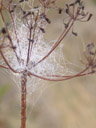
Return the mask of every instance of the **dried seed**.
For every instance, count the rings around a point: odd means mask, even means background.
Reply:
[[[81,1],[82,0],[76,0],[75,3],[75,4],[79,3],[80,5]]]
[[[59,14],[61,14],[63,10],[64,9],[59,8],[58,12],[59,10]]]
[[[88,49],[91,50],[94,48],[94,44],[93,43],[89,43],[87,46]]]
[[[27,0],[20,0],[19,3],[26,1],[29,1]]]
[[[35,41],[32,39],[28,39],[29,41],[33,43]]]
[[[72,34],[75,36],[79,35],[77,33],[72,31]]]
[[[87,20],[88,22],[90,20],[93,15],[91,14],[90,14]]]
[[[22,17],[24,18],[32,14],[33,13],[29,12]]]
[[[3,27],[1,30],[2,35],[3,34],[6,34],[7,33],[5,28]]]
[[[51,22],[46,16],[45,19],[47,22],[48,23],[50,24]]]
[[[74,6],[75,3],[73,3],[68,6]]]
[[[16,48],[16,46],[12,46],[9,48],[12,48],[14,51]]]
[[[69,25],[65,23],[64,24],[65,28],[68,28]]]
[[[45,34],[45,30],[43,28],[39,27],[43,34],[44,32]]]

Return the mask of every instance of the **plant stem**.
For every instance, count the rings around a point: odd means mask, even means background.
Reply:
[[[26,88],[27,78],[26,74],[23,74],[21,77],[21,128],[26,128],[26,95],[27,93]]]

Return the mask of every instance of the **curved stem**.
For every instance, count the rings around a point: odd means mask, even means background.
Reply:
[[[1,68],[10,69],[8,67],[1,65],[0,66]]]
[[[12,39],[6,26],[7,34],[8,34],[7,37],[9,40],[12,47],[14,46]],[[13,50],[19,63],[19,59],[20,59],[18,55],[17,54],[16,50],[14,48]],[[2,13],[2,11],[0,12],[1,16],[1,17],[4,23],[6,23],[4,17]]]
[[[20,55],[21,54],[20,45],[19,46],[20,42],[17,35],[16,26],[14,20],[14,18],[11,12],[10,7],[10,3],[9,5],[9,10],[10,14],[9,12],[13,25],[13,27],[15,35],[17,42],[19,50]]]
[[[27,59],[26,65],[28,65],[30,53],[30,51],[31,39],[32,29],[30,29],[30,33],[29,42],[28,48]]]
[[[82,71],[74,75],[69,75],[69,76],[61,76],[60,77],[56,79],[56,78],[47,78],[48,77],[40,76],[41,75],[33,74],[33,73],[29,72],[29,74],[28,74],[29,76],[31,75],[35,77],[39,78],[44,80],[47,80],[47,81],[64,81],[65,80],[71,79],[76,77],[85,76],[85,75],[92,74],[92,72],[88,72],[88,73],[85,72],[89,69],[89,67],[84,69],[84,70],[82,70]],[[60,78],[61,77],[61,78]]]
[[[14,70],[8,62],[3,53],[1,49],[0,48],[0,53],[4,61],[9,68],[9,69],[15,73],[16,73],[18,72]]]

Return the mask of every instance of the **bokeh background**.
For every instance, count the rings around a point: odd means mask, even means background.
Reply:
[[[92,128],[96,128],[96,74],[91,75],[78,78],[75,78],[67,81],[61,82],[47,82],[47,87],[42,90],[42,93],[38,91],[34,97],[34,102],[33,99],[33,95],[30,99],[30,103],[28,105],[29,107],[27,124],[27,128]],[[79,22],[74,26],[74,30],[78,33],[78,37],[74,37],[70,32],[67,36],[64,41],[65,45],[64,46],[64,54],[66,55],[67,59],[71,61],[73,65],[74,64],[79,65],[81,66],[80,61],[80,57],[83,56],[82,52],[83,54],[84,45],[85,45],[90,42],[94,42],[95,45],[96,43],[96,0],[83,0],[84,3],[86,7],[85,9],[92,13],[93,15],[92,19],[87,23],[79,23]],[[19,128],[20,126],[20,92],[18,88],[14,82],[11,78],[9,74],[2,69],[0,69],[0,128]],[[64,19],[63,15],[55,15],[53,10],[53,12],[49,16],[53,23],[51,27],[50,27],[48,27],[45,38],[48,41],[52,39],[55,39],[60,32],[62,28],[61,24],[63,19]],[[69,3],[75,0],[58,0],[58,6],[65,6],[65,3]]]

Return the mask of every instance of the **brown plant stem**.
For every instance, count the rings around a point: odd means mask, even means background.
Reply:
[[[43,80],[47,80],[47,81],[64,81],[64,80],[69,80],[69,79],[76,78],[76,77],[85,76],[86,75],[92,74],[93,72],[91,71],[90,72],[86,72],[89,69],[89,67],[86,68],[80,72],[74,75],[69,75],[69,76],[67,76],[65,75],[65,76],[55,76],[56,78],[48,78],[46,76],[44,77],[36,74],[33,74],[33,73],[29,72],[29,77],[31,75],[37,77],[37,78],[43,79]],[[54,77],[49,75],[50,77]],[[94,72],[96,72],[95,70]],[[58,79],[57,79],[58,78]]]
[[[26,95],[27,93],[26,88],[27,78],[26,74],[22,73],[24,74],[21,76],[21,128],[26,128]]]
[[[6,31],[8,35],[7,35],[7,37],[9,40],[12,47],[12,48],[14,45],[13,45],[13,42],[11,36],[10,36],[8,28],[6,27]],[[6,25],[6,22],[5,22],[4,16],[3,16],[2,11],[0,11],[0,15],[5,25]],[[13,50],[19,63],[19,56],[17,55],[17,53],[15,49],[12,50]],[[15,34],[16,34],[16,30],[15,30]],[[12,18],[12,17],[11,17]],[[14,24],[13,24],[14,25]],[[15,27],[15,26],[14,26]]]

